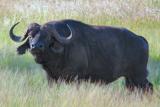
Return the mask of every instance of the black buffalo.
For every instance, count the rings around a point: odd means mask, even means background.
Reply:
[[[14,27],[19,23],[14,24],[11,28],[9,33],[12,40],[19,42],[26,40],[27,41],[16,49],[19,54],[24,54],[28,49],[34,57],[36,62],[42,65],[47,74],[49,85],[53,80],[56,81],[60,78],[66,81],[81,80],[86,80],[90,79],[91,82],[95,82],[100,81],[104,83],[108,83],[113,81],[121,77],[125,77],[126,83],[126,87],[130,89],[134,89],[135,87],[139,89],[146,90],[152,90],[152,85],[147,79],[148,46],[147,40],[141,36],[139,36],[128,30],[124,28],[119,28],[107,26],[96,26],[85,24],[81,22],[73,20],[62,20],[58,21],[54,21],[48,22],[42,25],[35,23],[30,24],[24,36],[22,37],[16,36],[13,32]]]

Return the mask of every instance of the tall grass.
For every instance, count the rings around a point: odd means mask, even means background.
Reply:
[[[137,106],[144,107],[158,107],[160,104],[158,94],[153,94],[151,97],[150,95],[146,96],[141,94],[135,93],[129,93],[123,88],[119,86],[115,86],[115,88],[113,88],[113,84],[109,84],[108,86],[104,86],[86,83],[81,83],[79,87],[77,89],[77,85],[75,83],[71,84],[66,84],[62,81],[61,85],[56,84],[55,83],[53,88],[48,88],[47,83],[44,78],[41,77],[41,73],[40,72],[29,74],[26,72],[21,73],[23,72],[18,71],[15,73],[13,73],[7,69],[4,69],[3,72],[0,72],[1,77],[0,80],[0,96],[1,94],[0,101],[0,106],[5,107],[59,107],[107,107],[105,106],[112,107],[133,107]],[[157,90],[156,93],[158,93]]]
[[[33,0],[0,0],[0,70],[0,107],[8,106],[19,107],[25,106],[34,107],[44,106],[51,107],[119,107],[123,107],[127,106],[133,107],[137,106],[144,107],[156,107],[160,106],[160,93],[159,95],[160,87],[160,35],[160,0],[125,0],[127,1],[119,0]],[[148,65],[149,73],[149,80],[154,84],[155,92],[152,96],[147,96],[136,93],[132,94],[128,93],[124,86],[123,77],[115,82],[108,85],[104,85],[85,83],[81,83],[78,89],[76,83],[70,84],[65,84],[63,81],[60,85],[55,83],[53,88],[49,88],[45,77],[45,73],[40,66],[35,63],[32,56],[28,53],[22,56],[18,56],[16,53],[16,47],[22,43],[17,44],[13,42],[9,39],[8,32],[11,26],[15,23],[19,21],[21,22],[15,30],[16,34],[23,35],[26,29],[28,24],[32,22],[36,22],[42,24],[48,21],[52,20],[69,19],[67,18],[83,21],[83,22],[95,25],[109,25],[116,26],[125,27],[140,35],[145,37],[149,43],[150,49],[150,56]]]

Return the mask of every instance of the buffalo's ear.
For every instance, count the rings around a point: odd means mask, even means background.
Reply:
[[[17,53],[20,55],[25,54],[25,53],[29,48],[29,44],[28,39],[24,44],[20,45],[17,49]]]

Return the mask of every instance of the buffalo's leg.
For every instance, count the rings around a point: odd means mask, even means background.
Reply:
[[[57,83],[59,86],[60,82],[59,80],[61,80],[57,77],[52,75],[53,76],[51,76],[47,74],[47,78],[49,87],[52,88],[54,83]]]
[[[147,79],[147,78],[135,76],[134,78],[132,77],[128,78],[127,76],[126,81],[126,86],[128,90],[133,91],[136,89],[140,90],[138,91],[143,91],[144,93],[147,92],[151,92],[152,94],[153,90],[153,86],[152,83],[150,83]]]
[[[50,88],[53,87],[53,80],[54,82],[53,78],[48,75],[47,76],[48,84]]]
[[[133,80],[130,78],[125,78],[125,82],[126,88],[130,91],[134,91],[135,86]]]

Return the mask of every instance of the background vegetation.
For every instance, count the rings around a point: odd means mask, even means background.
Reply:
[[[45,106],[50,107],[116,107],[137,107],[135,106],[144,107],[160,107],[160,0],[92,0],[26,0],[0,0],[0,107],[41,107]],[[32,56],[28,53],[22,56],[18,56],[16,53],[16,48],[19,44],[12,42],[9,37],[8,32],[11,26],[18,21],[22,23],[16,28],[15,32],[22,36],[26,29],[28,24],[32,22],[37,22],[41,24],[51,20],[69,19],[67,18],[83,21],[83,22],[95,25],[110,25],[114,26],[125,27],[140,35],[144,36],[148,40],[150,47],[150,56],[148,66],[149,72],[149,79],[154,85],[155,92],[152,96],[137,94],[139,93],[129,94],[124,87],[124,82],[122,78],[106,86],[100,85],[98,84],[82,83],[77,90],[76,84],[66,84],[63,81],[60,85],[55,83],[53,88],[48,88],[47,83],[45,76],[45,72],[41,68],[41,67],[34,62]]]

